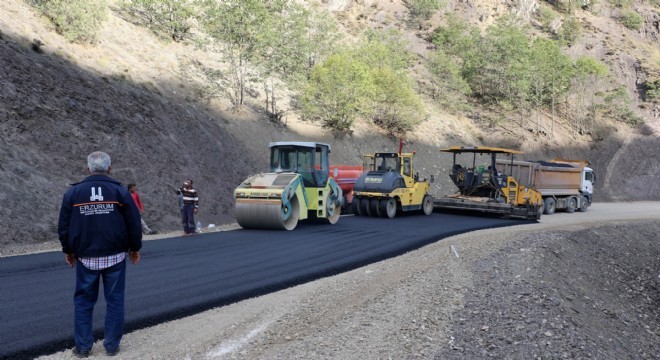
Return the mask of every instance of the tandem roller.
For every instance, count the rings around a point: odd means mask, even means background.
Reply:
[[[313,219],[332,224],[337,222],[341,213],[342,190],[329,174],[328,155],[330,151],[330,145],[311,142],[276,142],[268,144],[271,152],[270,172],[251,176],[234,190],[235,205],[235,216],[239,225],[244,228],[262,229],[294,230],[300,220]]]

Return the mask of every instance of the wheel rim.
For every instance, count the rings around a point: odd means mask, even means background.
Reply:
[[[386,213],[385,215],[389,218],[393,218],[396,216],[396,212],[397,208],[395,199],[391,198],[386,200]]]
[[[586,211],[588,206],[587,198],[583,196],[581,198],[581,202],[580,211]]]
[[[551,215],[552,214],[555,212],[555,200],[552,198],[548,198],[545,202],[544,200],[545,205],[545,209],[544,210],[545,214]]]
[[[327,219],[330,224],[334,224],[337,223],[341,214],[341,206],[339,203],[335,202],[332,201],[329,195],[326,199],[326,203],[328,204],[326,209],[327,215]]]

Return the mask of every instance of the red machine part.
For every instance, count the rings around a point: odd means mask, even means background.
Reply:
[[[330,165],[330,176],[335,179],[335,180],[343,191],[345,202],[344,206],[348,206],[352,203],[353,195],[353,188],[356,181],[363,173],[363,166],[341,165]],[[335,168],[336,172],[337,176],[335,176]]]

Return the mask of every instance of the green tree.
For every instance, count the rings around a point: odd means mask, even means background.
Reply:
[[[558,31],[557,38],[561,45],[565,45],[572,46],[577,40],[581,35],[582,31],[582,27],[580,21],[574,16],[567,16],[564,20],[561,26]]]
[[[215,40],[214,46],[224,58],[229,66],[230,89],[227,94],[234,107],[239,108],[243,106],[247,80],[251,67],[250,60],[263,49],[266,37],[271,25],[270,13],[265,3],[259,0],[248,0],[224,2],[219,2],[212,0],[206,0],[202,2],[203,10],[198,20],[208,35]],[[203,44],[210,47],[209,44]]]
[[[189,34],[191,27],[190,21],[195,14],[194,5],[191,0],[124,0],[121,4],[121,9],[140,25],[146,26],[158,35],[163,35],[177,42],[183,41]]]
[[[276,94],[277,77],[295,86],[309,79],[313,66],[319,59],[327,56],[337,41],[338,37],[335,24],[331,16],[314,6],[308,7],[288,1],[275,1],[269,5],[271,16],[271,25],[265,34],[261,51],[255,60],[262,72],[266,97],[266,106],[271,116],[279,118],[282,112],[277,109]]]
[[[362,34],[361,40],[356,47],[354,52],[354,56],[366,64],[371,67],[382,68],[387,67],[396,71],[404,69],[407,69],[412,60],[412,55],[406,50],[407,44],[402,38],[400,31],[393,29],[387,31],[367,30]]]
[[[597,106],[599,99],[597,94],[593,89],[602,88],[600,83],[608,74],[608,70],[605,65],[592,57],[582,56],[577,59],[574,64],[575,74],[571,80],[571,87],[569,91],[568,108],[567,116],[572,127],[577,133],[581,134],[592,133],[597,115]]]
[[[426,67],[430,74],[429,80],[432,88],[432,97],[442,105],[448,108],[458,109],[462,98],[470,94],[471,90],[469,84],[462,78],[458,63],[441,49],[435,51],[430,53],[426,61]]]
[[[613,5],[618,8],[624,8],[622,9],[628,8],[633,4],[633,0],[609,0],[609,2]]]
[[[371,110],[368,115],[375,124],[384,129],[391,135],[400,134],[410,130],[423,119],[422,105],[413,87],[408,70],[412,61],[412,54],[405,49],[409,46],[403,39],[400,32],[396,30],[381,31],[373,30],[368,30],[362,35],[362,39],[353,50],[353,57],[362,62],[370,69],[370,80],[373,85],[373,95],[371,103]]]
[[[361,118],[368,119],[391,134],[399,134],[411,129],[424,118],[421,103],[413,88],[412,81],[408,74],[411,57],[410,53],[404,50],[408,46],[402,41],[399,33],[390,31],[386,32],[366,31],[358,43],[332,56],[323,63],[316,66],[301,99],[303,113],[306,118],[321,121],[325,126],[340,132],[350,132],[356,119]]]
[[[547,39],[537,38],[532,45],[530,67],[531,100],[538,106],[545,105],[550,105],[552,113],[552,120],[550,132],[554,132],[554,121],[556,105],[559,101],[561,97],[567,93],[570,87],[570,81],[573,76],[574,67],[572,61],[567,55],[563,54],[555,42]],[[539,129],[539,122],[537,119],[537,129]]]
[[[630,125],[638,125],[643,124],[644,120],[630,108],[631,104],[631,100],[625,87],[621,86],[607,93],[604,98],[603,110],[604,114],[613,118],[618,121],[626,123]]]
[[[472,68],[470,72],[466,72],[468,82],[475,93],[490,102],[498,102],[505,101],[515,106],[521,106],[527,98],[529,86],[530,41],[525,33],[508,18],[505,18],[489,29],[479,45],[479,50],[474,60],[469,63]]]
[[[545,32],[552,33],[553,31],[553,25],[559,16],[556,12],[549,7],[544,5],[540,5],[540,6],[536,13],[536,17],[541,23]]]
[[[331,56],[324,62],[316,66],[312,72],[310,79],[301,96],[301,105],[305,118],[320,121],[324,126],[343,133],[350,132],[354,122],[358,117],[369,112],[371,101],[374,91],[369,67],[363,62],[356,60],[349,52],[345,51]]]
[[[305,51],[306,57],[306,69],[303,73],[306,78],[309,78],[312,70],[317,63],[331,54],[335,50],[337,43],[341,42],[342,36],[338,29],[337,24],[332,15],[327,10],[322,10],[316,6],[312,6],[307,22],[306,34],[300,42]]]
[[[404,0],[404,4],[410,12],[413,21],[418,22],[425,21],[431,18],[435,12],[444,6],[444,0]]]
[[[619,18],[619,21],[627,28],[633,30],[639,30],[644,23],[644,18],[636,12],[631,10],[632,11],[624,11]]]
[[[91,44],[96,42],[99,30],[102,24],[107,18],[109,12],[107,0],[28,0],[28,3],[40,10],[54,25],[57,32],[70,42]]]
[[[405,73],[396,71],[389,67],[382,67],[378,68],[372,68],[371,73],[374,85],[373,108],[370,115],[374,123],[380,127],[386,130],[389,135],[401,135],[412,129],[423,120],[423,108],[418,96],[414,91],[410,78]]]
[[[660,101],[660,79],[655,79],[657,80],[649,80],[645,82],[645,97],[647,101],[656,102]]]
[[[446,16],[447,25],[437,27],[432,33],[430,37],[430,41],[449,56],[465,59],[472,57],[478,50],[478,46],[480,39],[479,30],[475,27],[471,26],[464,21],[453,15],[450,14]]]

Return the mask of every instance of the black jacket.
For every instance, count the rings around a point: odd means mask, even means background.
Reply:
[[[128,251],[140,251],[142,244],[142,236],[140,214],[127,188],[116,180],[104,175],[91,175],[71,187],[64,195],[60,212],[58,228],[59,237],[64,253],[74,253],[76,257],[101,257]]]

